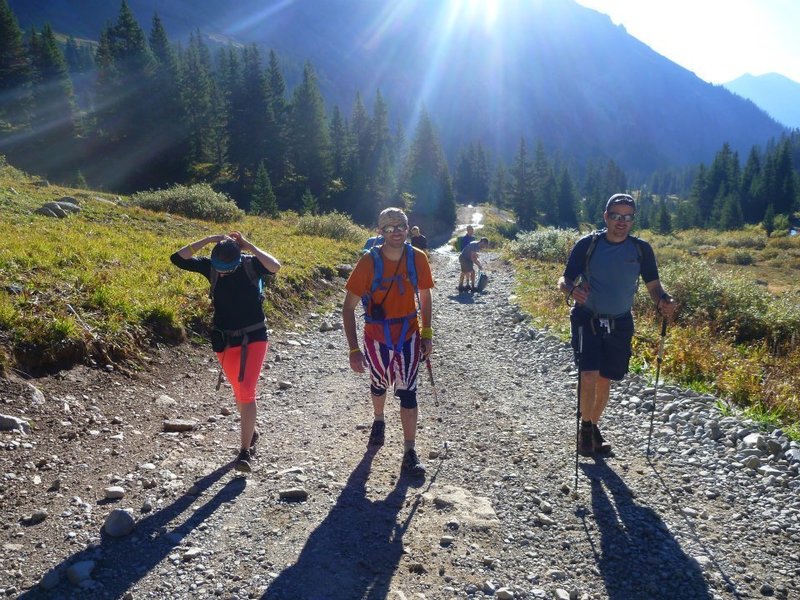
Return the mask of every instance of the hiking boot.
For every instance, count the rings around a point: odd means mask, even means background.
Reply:
[[[426,472],[426,467],[422,464],[417,455],[416,451],[412,448],[405,452],[402,462],[401,471],[407,475],[416,476],[424,476]]]
[[[594,452],[594,445],[593,428],[591,423],[582,424],[581,425],[578,446],[578,453],[583,456],[592,456]]]
[[[607,454],[611,452],[611,444],[605,441],[597,425],[593,424],[592,428],[593,438],[593,444],[594,452],[598,454]]]
[[[242,449],[237,457],[234,467],[235,470],[242,473],[250,473],[252,470],[251,465],[252,457],[251,453],[249,449]]]
[[[384,445],[385,439],[385,421],[374,420],[372,426],[368,442],[368,446],[380,446]]]
[[[461,293],[465,291],[466,291],[466,287],[463,285],[458,285],[458,292]]]
[[[256,454],[256,446],[259,440],[260,434],[258,430],[254,429],[250,444],[250,448],[249,449],[251,457],[254,457]]]

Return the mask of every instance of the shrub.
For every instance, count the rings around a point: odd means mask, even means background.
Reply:
[[[240,220],[245,215],[226,194],[214,191],[209,184],[196,184],[189,186],[177,185],[167,189],[135,193],[130,200],[133,204],[149,210],[181,215],[185,217],[217,222],[228,222]]]
[[[325,237],[330,239],[355,242],[364,241],[370,235],[367,231],[358,225],[354,224],[345,214],[334,211],[330,213],[320,215],[306,214],[299,217],[296,225],[298,233],[313,236]]]
[[[578,231],[571,229],[544,228],[538,230],[519,233],[515,240],[511,242],[510,247],[512,254],[519,257],[538,259],[551,262],[565,263],[579,235]]]

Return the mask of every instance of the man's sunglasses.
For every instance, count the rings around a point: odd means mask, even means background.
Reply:
[[[617,222],[621,221],[628,222],[632,222],[636,216],[633,214],[623,214],[612,212],[608,212],[608,218],[613,221]]]
[[[396,232],[405,233],[409,230],[407,226],[397,225],[399,226],[390,226],[384,227],[380,230],[384,235],[388,235],[392,234]]]

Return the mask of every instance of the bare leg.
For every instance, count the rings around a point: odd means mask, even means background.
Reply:
[[[249,449],[256,423],[257,409],[256,401],[249,403],[236,403],[241,417],[241,424],[240,441],[242,449]]]
[[[384,414],[384,411],[386,396],[385,392],[382,396],[376,396],[372,395],[372,400],[374,416],[377,420],[378,417],[383,418]]]
[[[413,408],[401,408],[400,413],[404,439],[405,443],[414,442],[416,437],[417,422],[418,416],[418,407]]]

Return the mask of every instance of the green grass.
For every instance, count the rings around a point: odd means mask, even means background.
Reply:
[[[207,281],[201,276],[174,268],[168,256],[185,244],[210,234],[238,230],[255,244],[273,254],[284,265],[274,283],[266,289],[265,309],[270,319],[289,319],[308,301],[329,288],[320,281],[336,274],[336,265],[354,261],[367,231],[356,242],[353,225],[349,237],[335,239],[299,233],[297,219],[275,220],[249,216],[230,224],[211,223],[129,206],[115,206],[97,198],[112,199],[108,195],[57,187],[37,187],[34,180],[0,161],[0,275],[0,364],[25,370],[36,370],[86,360],[118,360],[133,357],[142,346],[156,341],[177,342],[185,339],[187,330],[202,331],[210,316]],[[83,211],[61,220],[34,214],[34,210],[44,202],[68,195],[78,198]]]
[[[790,257],[800,255],[800,240],[787,238],[772,239],[756,228],[740,232],[716,232],[692,231],[670,236],[660,236],[645,232],[640,236],[652,243],[659,261],[661,278],[666,288],[674,294],[679,304],[677,320],[669,326],[661,377],[703,393],[716,393],[747,411],[749,416],[767,425],[778,424],[796,439],[800,439],[800,352],[800,308],[796,300],[798,292],[796,265]],[[568,308],[555,284],[563,271],[564,262],[555,258],[561,255],[563,236],[546,229],[522,236],[506,247],[507,256],[517,271],[518,295],[521,306],[532,315],[534,325],[547,327],[566,340],[569,332]],[[634,304],[637,323],[631,370],[653,379],[660,332],[660,320],[641,283]],[[751,253],[752,263],[746,266],[714,262],[713,248],[746,249]],[[781,267],[764,268],[765,254],[778,245],[788,258]]]

